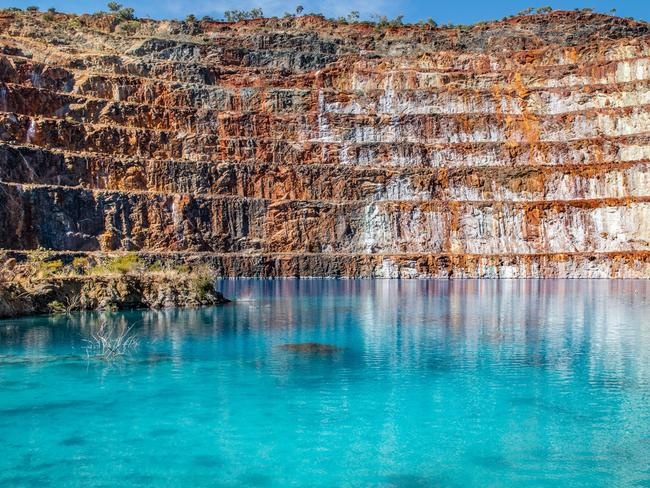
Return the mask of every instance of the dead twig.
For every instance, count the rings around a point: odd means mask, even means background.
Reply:
[[[131,352],[137,348],[138,344],[137,336],[130,333],[135,325],[119,330],[119,327],[112,327],[108,325],[107,321],[102,320],[97,328],[91,335],[91,339],[84,340],[88,345],[86,349],[88,357],[96,357],[105,360],[114,360]]]

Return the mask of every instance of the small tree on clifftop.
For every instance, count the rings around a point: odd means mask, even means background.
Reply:
[[[133,8],[122,8],[117,12],[117,16],[120,18],[124,20],[131,20],[135,19],[134,10]]]
[[[261,8],[254,8],[249,11],[231,10],[225,11],[224,14],[226,21],[231,22],[236,22],[242,20],[249,20],[258,18],[262,18],[264,16],[263,12]]]

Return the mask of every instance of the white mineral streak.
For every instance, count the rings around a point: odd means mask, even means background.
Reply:
[[[604,51],[548,50],[538,66],[595,64],[593,70],[566,70],[564,75],[541,76],[519,65],[517,60],[494,56],[459,55],[442,63],[434,56],[418,61],[398,61],[382,70],[373,70],[364,62],[353,68],[342,98],[334,91],[318,92],[318,142],[338,144],[339,164],[376,167],[445,168],[500,167],[549,168],[532,176],[523,168],[521,174],[490,178],[486,172],[480,185],[459,177],[434,195],[431,188],[422,188],[410,174],[390,176],[373,191],[372,202],[361,209],[360,227],[346,245],[346,250],[383,256],[373,268],[373,276],[389,278],[426,277],[426,272],[418,271],[417,261],[393,258],[389,254],[414,253],[477,255],[477,267],[457,270],[457,277],[510,277],[547,275],[604,278],[624,273],[609,261],[571,260],[524,261],[507,256],[522,255],[650,250],[650,202],[601,203],[597,200],[650,196],[650,146],[636,136],[645,133],[650,124],[650,67],[648,46],[613,46]],[[450,84],[449,71],[476,70],[482,62],[492,70]],[[433,204],[432,199],[441,198],[456,202],[453,212],[447,204]],[[638,263],[635,273],[648,273],[650,264]],[[566,169],[568,165],[585,165],[585,171]],[[558,205],[543,205],[541,201],[558,202]],[[634,163],[616,168],[616,163]],[[610,63],[602,68],[603,57]],[[602,144],[604,136],[613,140]],[[500,261],[488,255],[503,256]],[[614,90],[606,86],[619,83]]]
[[[172,202],[171,208],[172,220],[174,227],[175,232],[181,237],[183,233],[183,216],[180,207],[179,203],[180,197],[175,196]]]
[[[113,85],[112,88],[112,94],[113,100],[117,101],[121,101],[123,98],[122,87],[117,85]]]
[[[365,208],[362,228],[356,240],[355,252],[388,253],[451,252],[461,254],[519,254],[581,252],[600,252],[650,250],[650,204],[644,202],[623,206],[610,206],[591,208],[570,207],[543,210],[544,214],[540,237],[531,238],[525,210],[521,207],[510,205],[472,207],[468,204],[459,210],[457,231],[452,233],[449,212],[443,209],[425,211],[419,205],[399,207],[395,205],[378,203],[369,205]]]
[[[31,80],[32,84],[35,88],[39,88],[41,83],[41,74],[37,71],[33,71],[31,75]]]
[[[327,107],[325,101],[325,96],[323,91],[319,89],[318,100],[318,136],[317,140],[321,142],[330,142],[333,140],[330,131],[330,126],[327,117]]]
[[[36,122],[34,119],[30,119],[28,130],[27,130],[25,139],[27,143],[30,143],[34,141],[36,134]]]
[[[532,199],[540,200],[544,198],[548,200],[566,200],[612,198],[624,198],[628,196],[642,197],[650,194],[650,166],[643,164],[624,170],[612,170],[598,174],[591,175],[571,174],[554,174],[545,181],[544,194],[535,193],[530,195]],[[518,200],[518,194],[511,192],[498,194],[501,200]]]
[[[0,87],[0,111],[6,112],[8,107],[7,100],[7,89],[3,86],[4,87]]]
[[[476,257],[478,267],[470,269],[459,267],[453,270],[453,278],[518,278],[523,276],[530,277],[562,277],[603,279],[612,278],[646,278],[650,273],[650,264],[642,261],[635,263],[633,267],[626,267],[612,261],[606,260],[593,261],[588,259],[580,260],[562,260],[544,259],[540,261],[527,262],[519,260],[508,261],[507,258],[497,263],[492,257]],[[373,278],[448,278],[447,269],[440,269],[435,273],[429,273],[417,270],[416,263],[400,261],[392,257],[387,256],[382,259],[380,266],[374,268]]]
[[[364,114],[400,114],[405,115],[448,114],[494,114],[498,110],[505,115],[521,115],[521,110],[516,99],[510,95],[502,94],[498,99],[489,89],[477,93],[464,90],[451,91],[437,90],[397,90],[392,86],[381,92],[370,93],[364,92],[351,92],[351,99],[346,102],[333,102],[325,104],[325,111],[335,114],[357,115]],[[568,94],[563,93],[557,89],[542,89],[531,91],[530,95],[531,113],[538,115],[558,115],[597,109],[610,109],[632,107],[650,104],[650,83],[643,91],[633,87],[621,87],[621,92],[609,93],[587,93],[577,89]],[[391,85],[395,83],[389,78],[386,83]]]
[[[375,194],[375,199],[380,200],[425,200],[433,198],[430,192],[416,190],[411,180],[405,176],[390,178],[386,185]]]
[[[635,161],[650,160],[650,145],[621,145],[619,152],[621,161]]]
[[[395,211],[391,206],[385,206],[379,203],[368,205],[365,209],[362,228],[358,238],[358,252],[380,253],[389,252],[442,252],[446,233],[448,227],[445,214],[441,211],[423,211],[417,206],[406,212]]]
[[[614,170],[610,172],[595,176],[563,175],[560,179],[556,174],[552,181],[547,181],[545,197],[551,200],[564,200],[610,198],[624,198],[628,196],[641,197],[647,196],[650,192],[650,174],[648,165],[639,165],[623,171]]]

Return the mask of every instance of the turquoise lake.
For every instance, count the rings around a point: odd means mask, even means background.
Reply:
[[[0,487],[204,487],[284,487],[288,486],[331,487],[637,486],[650,487],[650,281],[551,280],[547,281],[224,280],[217,287],[237,302],[218,308],[43,317],[0,321]],[[139,347],[125,356],[109,362],[88,354],[86,341],[101,319],[115,327],[131,327]],[[317,353],[286,350],[283,345],[310,342],[332,345],[341,350]]]

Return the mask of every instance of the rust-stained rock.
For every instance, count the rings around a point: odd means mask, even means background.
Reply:
[[[160,260],[207,262],[226,276],[447,277],[650,277],[650,31],[646,23],[597,14],[565,12],[520,17],[463,28],[408,26],[384,29],[360,23],[335,23],[316,16],[223,23],[139,20],[136,31],[129,36],[115,17],[103,14],[75,16],[1,11],[0,17],[0,249],[25,251],[43,248],[65,252],[135,251]]]

